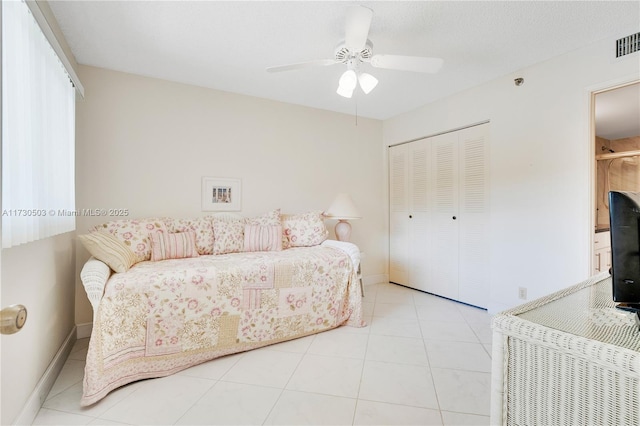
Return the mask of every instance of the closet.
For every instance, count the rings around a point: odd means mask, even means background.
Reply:
[[[489,294],[489,265],[488,224],[489,220],[488,169],[489,124],[485,123],[459,130],[389,147],[389,166],[390,262],[389,267],[390,281],[399,284],[480,307],[487,307]]]

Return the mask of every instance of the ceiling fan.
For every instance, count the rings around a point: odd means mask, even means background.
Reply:
[[[365,94],[369,93],[378,85],[378,80],[370,74],[360,71],[360,65],[365,62],[376,68],[429,73],[437,73],[443,64],[443,59],[436,58],[380,54],[372,55],[373,43],[368,39],[368,35],[374,11],[363,6],[354,6],[347,9],[345,39],[339,43],[335,50],[334,58],[317,60],[271,67],[267,68],[267,72],[282,72],[316,66],[327,66],[341,63],[347,65],[347,70],[340,76],[337,93],[342,96],[350,99],[358,83]]]

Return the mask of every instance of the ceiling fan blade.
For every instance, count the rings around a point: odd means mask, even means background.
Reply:
[[[285,65],[269,67],[265,70],[270,73],[279,72],[300,69],[317,66],[324,66],[333,65],[339,62],[334,59],[325,59],[321,60],[316,60],[304,62]]]
[[[365,46],[369,31],[373,15],[373,11],[371,9],[361,6],[354,6],[347,9],[345,37],[345,45],[353,52],[360,52]]]
[[[439,71],[442,66],[444,61],[440,58],[416,57],[412,56],[392,55],[386,55],[374,55],[371,59],[371,64],[373,67],[380,68],[418,72],[431,73],[435,73]]]

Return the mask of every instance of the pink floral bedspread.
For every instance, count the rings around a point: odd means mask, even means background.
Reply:
[[[308,335],[330,329],[345,323],[357,327],[363,326],[362,315],[361,289],[349,255],[333,247],[314,246],[274,252],[237,253],[157,262],[141,262],[125,273],[115,274],[109,279],[95,317],[87,358],[81,404],[85,406],[95,403],[117,387],[141,379],[165,376],[214,358]]]

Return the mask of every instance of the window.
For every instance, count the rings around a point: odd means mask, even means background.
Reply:
[[[2,247],[6,248],[75,230],[75,89],[63,64],[40,28],[25,1],[2,1]]]

